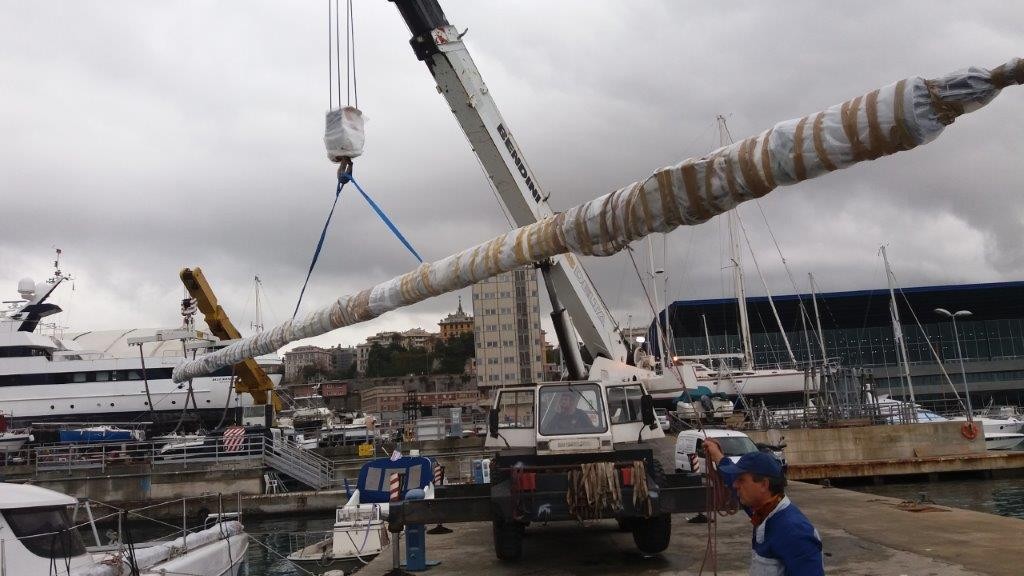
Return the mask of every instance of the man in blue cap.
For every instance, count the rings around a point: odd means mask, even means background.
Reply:
[[[743,455],[735,464],[725,458],[720,446],[709,438],[705,443],[707,456],[717,465],[719,475],[725,484],[731,486],[754,526],[750,572],[750,576],[824,576],[821,538],[806,516],[785,495],[786,480],[780,464],[774,456],[765,452],[754,452]]]

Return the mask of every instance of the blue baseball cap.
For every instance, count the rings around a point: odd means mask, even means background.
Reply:
[[[737,476],[744,473],[748,473],[771,477],[781,478],[784,476],[781,465],[775,457],[768,453],[759,451],[745,454],[735,464],[725,459],[719,465],[719,470],[728,474]]]

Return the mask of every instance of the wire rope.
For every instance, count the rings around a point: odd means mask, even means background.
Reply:
[[[341,104],[341,82],[340,77],[341,73],[340,54],[340,36],[339,7],[338,0],[335,0],[334,11],[334,33],[336,77],[337,81],[338,100],[339,108]]]

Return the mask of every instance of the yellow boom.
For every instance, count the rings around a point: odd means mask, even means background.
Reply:
[[[223,340],[236,340],[243,337],[230,320],[226,312],[218,303],[215,295],[200,268],[183,268],[180,273],[180,277],[186,289],[195,300],[200,311],[204,314],[205,320],[212,334]],[[269,395],[275,411],[279,411],[282,406],[279,398],[274,392],[273,382],[255,360],[248,358],[234,366],[236,393],[249,393],[257,404],[267,404]]]

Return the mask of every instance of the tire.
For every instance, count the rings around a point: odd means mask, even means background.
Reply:
[[[638,518],[633,521],[633,535],[634,541],[639,550],[646,554],[656,554],[664,551],[669,546],[671,535],[671,515],[667,514],[645,518]]]
[[[522,541],[525,530],[523,525],[513,521],[507,521],[500,519],[494,519],[492,522],[495,554],[499,561],[504,562],[515,562],[521,559],[522,555]]]

